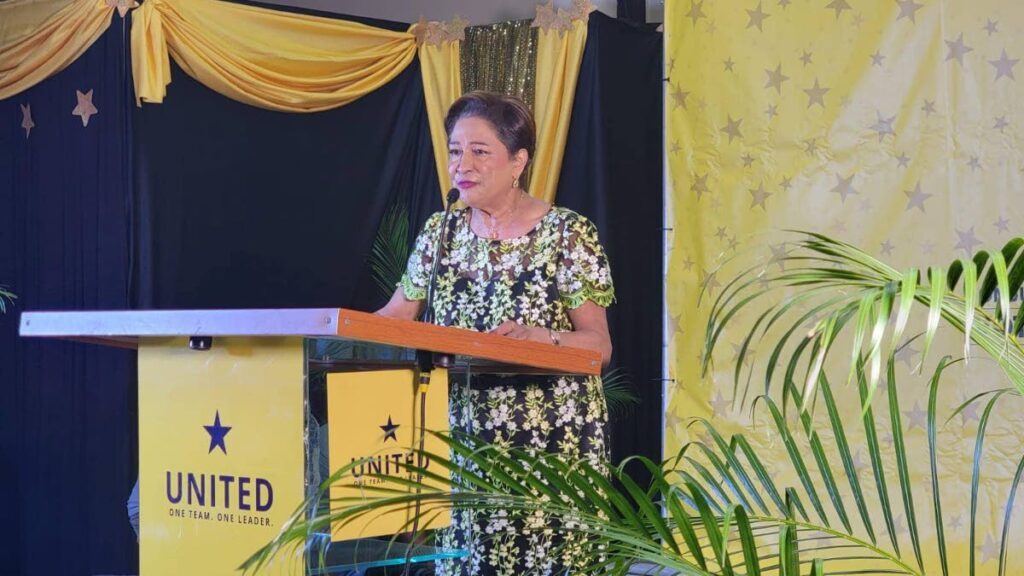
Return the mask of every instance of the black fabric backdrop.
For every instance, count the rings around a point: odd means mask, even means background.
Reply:
[[[127,40],[128,22],[115,15],[110,28],[84,55],[59,74],[0,105],[0,281],[19,295],[15,308],[0,317],[0,490],[1,499],[0,574],[121,574],[138,572],[135,536],[128,524],[125,503],[135,479],[136,433],[135,352],[90,345],[18,338],[17,329],[20,310],[128,308],[129,170],[132,103]],[[75,90],[93,91],[93,102],[99,111],[84,128],[72,111],[77,104]],[[30,104],[35,125],[28,139],[21,127],[21,104]]]
[[[609,322],[614,347],[612,367],[621,367],[627,374],[641,402],[629,416],[612,419],[611,431],[612,457],[617,462],[628,455],[639,454],[661,461],[662,367],[662,248],[663,244],[662,157],[662,35],[651,27],[635,25],[593,11],[589,19],[587,40],[580,71],[556,201],[585,215],[595,222],[607,251],[618,300],[609,310]],[[638,468],[630,471],[640,479],[648,476]]]

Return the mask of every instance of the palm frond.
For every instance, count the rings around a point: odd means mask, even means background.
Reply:
[[[0,313],[6,313],[8,305],[13,306],[14,302],[18,297],[13,292],[9,291],[5,285],[0,285]]]
[[[627,416],[640,401],[634,390],[629,374],[622,368],[614,368],[602,376],[602,386],[610,418],[618,418]]]
[[[400,281],[405,270],[410,249],[409,240],[409,222],[408,211],[403,203],[396,201],[385,213],[379,225],[371,248],[370,263],[374,279],[385,300],[394,292],[396,286]]]

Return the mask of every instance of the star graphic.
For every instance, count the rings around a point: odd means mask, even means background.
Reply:
[[[752,166],[755,160],[755,158],[751,156],[749,152],[744,154],[741,158],[743,162],[745,168]]]
[[[920,180],[918,181],[914,189],[903,192],[908,197],[908,203],[904,211],[908,211],[915,207],[919,208],[922,213],[926,213],[927,211],[925,205],[926,200],[932,196],[932,194],[926,193],[921,190]]]
[[[895,246],[887,239],[881,245],[881,253],[887,256],[891,256],[891,254]]]
[[[802,55],[800,59],[803,63],[804,67],[812,63],[813,53],[806,50],[804,50]]]
[[[871,212],[873,206],[869,198],[863,198],[858,208],[861,212],[866,214]]]
[[[992,128],[1003,132],[1005,128],[1009,126],[1007,119],[1005,114],[1002,116],[995,118],[995,124]]]
[[[963,522],[962,515],[959,514],[951,517],[949,525],[951,529],[955,530],[959,530],[962,526]]]
[[[87,127],[89,120],[92,115],[98,114],[98,110],[93,104],[92,100],[93,94],[93,90],[91,89],[86,93],[76,90],[77,104],[72,113],[73,115],[81,117],[83,127]]]
[[[915,14],[917,10],[924,6],[911,0],[896,0],[900,10],[899,16],[898,14],[897,19],[908,18],[913,24],[915,21]]]
[[[708,400],[708,403],[711,408],[713,417],[720,417],[726,415],[727,413],[730,402],[722,397],[721,392],[716,390],[716,398]]]
[[[823,107],[825,106],[824,99],[825,94],[831,89],[827,88],[821,87],[817,78],[815,79],[813,88],[809,88],[802,90],[809,96],[808,107],[809,109],[813,104],[817,103]]]
[[[757,27],[759,31],[763,32],[763,21],[771,15],[766,13],[762,9],[763,2],[760,1],[756,10],[746,10],[749,16],[749,20],[746,28]]]
[[[902,152],[896,157],[899,167],[907,167],[911,158]]]
[[[804,141],[805,145],[805,152],[809,155],[815,154],[818,149],[817,142],[816,144],[816,139],[812,138]]]
[[[723,240],[728,235],[726,227],[718,226],[717,231],[714,235],[720,239],[718,240]]]
[[[222,426],[220,421],[218,409],[215,414],[215,420],[213,425],[209,426],[203,426],[210,436],[210,441],[208,453],[212,453],[214,449],[219,447],[225,455],[226,453],[225,437],[233,427]]]
[[[990,37],[994,33],[998,32],[998,21],[994,21],[990,19],[987,19],[987,22],[984,28]]]
[[[882,142],[886,135],[891,135],[895,136],[895,132],[892,125],[896,117],[896,114],[888,118],[883,117],[880,112],[876,111],[877,117],[877,122],[870,128],[877,133],[880,142]]]
[[[837,185],[830,190],[839,194],[843,203],[845,203],[845,201],[849,195],[858,194],[858,193],[851,184],[855,176],[855,172],[845,179],[840,173],[836,173],[837,181]]]
[[[851,9],[851,6],[844,0],[834,0],[825,7],[828,9],[834,9],[836,18],[837,20],[840,16],[842,11]]]
[[[922,254],[926,255],[930,255],[934,253],[935,247],[935,242],[927,241],[921,244],[921,250]]]
[[[935,107],[935,102],[925,99],[923,107],[920,109],[927,115],[925,116],[930,116],[931,114],[936,112]]]
[[[731,72],[733,71],[733,67],[735,63],[732,59],[731,57],[730,57],[723,61],[724,67],[724,71],[727,71]]]
[[[735,250],[738,246],[738,241],[736,236],[734,234],[728,241],[728,248],[731,250]]]
[[[915,401],[914,409],[909,411],[903,411],[904,416],[909,419],[909,424],[908,431],[914,429],[915,427],[919,427],[923,430],[927,430],[927,421],[928,411],[920,409],[919,402]]]
[[[400,425],[393,424],[391,416],[389,414],[387,424],[379,426],[384,432],[384,442],[390,439],[397,441],[397,437],[396,432]]]
[[[972,155],[970,160],[968,161],[968,165],[972,170],[976,170],[982,168],[978,157]]]
[[[690,92],[683,91],[680,86],[674,86],[671,93],[671,97],[673,101],[673,108],[680,107],[680,106],[684,109],[686,109],[686,100]]]
[[[31,129],[36,126],[31,115],[31,104],[20,104],[20,107],[23,117],[21,124],[21,128],[25,129],[26,139],[29,138]]]
[[[706,25],[706,29],[708,33],[713,35],[717,29],[717,28],[714,22],[709,20],[707,24]]]
[[[772,255],[769,261],[769,265],[775,264],[779,267],[780,271],[784,271],[785,260],[787,256],[786,247],[786,243],[782,243],[769,246]]]
[[[702,9],[703,1],[698,2],[697,0],[693,0],[691,4],[691,8],[687,14],[687,16],[691,18],[693,26],[696,26],[697,22],[700,18],[707,18]]]
[[[675,58],[671,56],[668,60],[667,69],[667,76],[671,76],[675,63]]]
[[[691,191],[696,192],[699,200],[703,194],[709,192],[707,185],[707,181],[708,175],[704,174],[695,177],[693,184],[691,186]]]
[[[956,229],[956,233],[959,239],[953,250],[964,250],[969,255],[973,255],[976,247],[983,243],[976,237],[973,226],[967,230],[963,231]]]
[[[709,273],[705,270],[703,279],[701,280],[701,284],[704,290],[708,291],[708,294],[712,294],[713,290],[721,285],[716,276],[716,272]]]
[[[773,105],[769,105],[765,111],[765,113],[768,117],[770,121],[772,119],[778,114],[777,109],[777,105],[771,104]]]
[[[996,540],[992,538],[991,534],[986,534],[985,542],[979,548],[981,553],[980,562],[984,564],[999,558],[1000,552],[1000,545]]]
[[[873,66],[881,66],[885,56],[880,53],[877,49],[876,52],[871,55],[872,63]]]
[[[754,208],[755,206],[759,206],[766,211],[766,205],[765,203],[768,197],[772,196],[772,193],[766,192],[764,188],[764,182],[762,181],[757,189],[753,189],[749,190],[752,196],[750,208]]]
[[[845,234],[847,231],[846,221],[845,221],[840,218],[834,221],[831,225],[831,228],[838,234]]]
[[[681,263],[686,271],[690,271],[695,263],[690,256],[687,256],[686,260],[685,260]]]
[[[978,410],[980,403],[976,400],[971,403],[963,407],[959,414],[961,418],[962,425],[966,426],[968,421],[972,420],[975,422],[980,422],[980,418]],[[965,397],[961,397],[960,402],[962,405],[968,399]]]
[[[697,100],[698,105],[697,103],[699,109],[703,111],[707,109],[707,103],[706,99],[702,96],[700,96]]]
[[[785,9],[791,2],[791,0],[779,0],[778,4],[780,8],[781,8]]]
[[[731,113],[728,117],[727,125],[723,128],[719,130],[729,135],[729,142],[731,143],[734,138],[742,138],[742,134],[740,130],[740,125],[742,122],[742,118],[736,120],[732,120]]]
[[[963,56],[974,49],[963,43],[963,33],[961,32],[955,41],[946,40],[945,42],[949,50],[949,51],[945,59],[947,61],[954,59],[959,62],[962,67],[963,63]]]
[[[681,147],[678,142],[679,141],[673,141],[670,147],[670,154],[674,154],[678,153],[681,149]]]
[[[854,468],[858,473],[866,469],[870,466],[870,463],[862,459],[862,453],[859,449],[853,456],[851,462]]]
[[[764,87],[766,88],[773,87],[777,90],[777,93],[781,94],[782,83],[790,78],[784,75],[781,70],[781,64],[780,62],[774,71],[767,69],[765,71],[768,77],[767,81]]]
[[[780,185],[784,190],[788,191],[790,188],[792,184],[792,177],[786,177],[781,180]]]
[[[859,29],[864,22],[864,18],[862,13],[855,13],[852,21],[854,26]]]
[[[996,68],[996,74],[995,81],[998,81],[1000,78],[1005,77],[1015,80],[1013,73],[1013,68],[1021,59],[1009,59],[1007,53],[1004,47],[998,60],[991,60],[988,62]]]
[[[1000,217],[993,225],[997,228],[998,231],[1005,233],[1009,231],[1008,227],[1009,223],[1008,219],[1004,217]]]

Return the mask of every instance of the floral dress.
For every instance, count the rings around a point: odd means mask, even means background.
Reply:
[[[445,232],[445,248],[437,268],[434,309],[437,324],[487,332],[509,319],[524,325],[567,331],[574,329],[568,312],[590,300],[605,308],[615,298],[608,263],[593,223],[571,210],[554,207],[527,233],[514,239],[490,240],[478,236],[470,229],[468,209],[452,210]],[[450,386],[450,425],[453,432],[466,432],[499,446],[518,446],[559,455],[568,463],[584,460],[597,467],[605,467],[608,457],[605,439],[607,414],[600,377],[474,374],[471,378],[453,377]],[[586,559],[586,542],[554,539],[542,512],[524,518],[522,512],[507,510],[488,512],[454,510],[451,529],[442,534],[442,545],[469,549],[468,558],[438,563],[437,574],[510,575],[559,574]],[[417,240],[401,284],[407,299],[424,299],[443,213],[436,213],[427,222]]]

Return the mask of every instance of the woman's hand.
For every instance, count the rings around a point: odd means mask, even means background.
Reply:
[[[490,333],[509,337],[520,340],[526,340],[547,343],[551,343],[548,329],[543,327],[533,327],[521,325],[511,320],[507,320],[495,328],[490,331]]]

